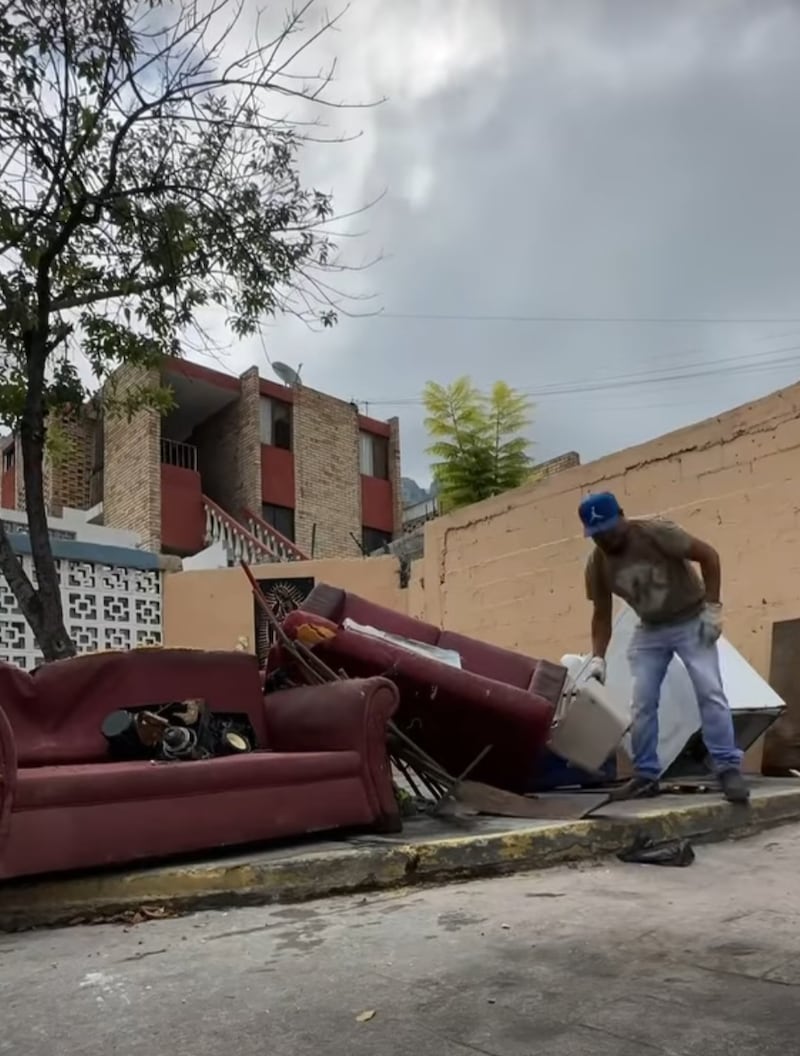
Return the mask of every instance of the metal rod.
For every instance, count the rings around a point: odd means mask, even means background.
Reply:
[[[444,793],[439,801],[435,806],[435,810],[440,809],[443,804],[456,793],[459,786],[466,778],[470,772],[472,772],[491,750],[493,746],[488,744],[479,754]]]
[[[391,762],[399,769],[403,777],[407,781],[416,797],[421,799],[423,797],[413,777],[410,769],[399,755],[391,755]]]

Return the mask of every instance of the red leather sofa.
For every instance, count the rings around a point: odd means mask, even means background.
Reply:
[[[530,788],[532,773],[544,752],[567,673],[561,665],[532,658],[460,635],[403,615],[326,584],[318,584],[306,599],[300,611],[290,613],[283,625],[288,634],[309,642],[327,665],[352,677],[387,676],[397,685],[401,694],[397,722],[417,743],[452,774],[458,777],[489,744],[491,749],[469,777],[521,794]],[[460,654],[460,669],[341,626],[347,620]],[[277,646],[268,659],[268,672],[289,662]]]
[[[110,865],[346,827],[398,830],[400,824],[386,749],[386,727],[397,706],[397,691],[391,683],[380,679],[285,690],[263,697],[256,658],[242,653],[205,653],[186,650],[135,650],[131,652],[88,655],[46,665],[32,673],[0,663],[0,879]],[[247,714],[256,734],[259,750],[244,755],[189,762],[110,761],[100,724],[111,710],[202,697],[213,711]]]

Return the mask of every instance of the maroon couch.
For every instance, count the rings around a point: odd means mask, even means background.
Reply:
[[[242,653],[203,653],[186,650],[144,650],[125,653],[94,654],[46,665],[32,674],[0,663],[0,879],[129,862],[345,827],[397,829],[400,825],[386,749],[386,727],[397,706],[397,691],[391,683],[377,679],[286,690],[263,697],[256,658]],[[202,696],[213,710],[247,715],[257,734],[259,750],[245,755],[190,762],[110,761],[100,726],[107,713],[117,708],[149,705]]]
[[[460,635],[403,615],[336,588],[320,583],[303,602],[302,610],[290,613],[283,625],[288,634],[313,642],[315,625],[330,637],[312,644],[315,650],[333,669],[345,671],[350,677],[388,676],[401,690],[397,722],[414,740],[452,774],[459,776],[489,744],[493,747],[469,776],[511,791],[526,792],[538,758],[542,756],[567,674],[563,666],[532,658]],[[461,669],[341,627],[347,617],[359,624],[459,653]],[[268,660],[268,671],[289,662],[277,646]]]

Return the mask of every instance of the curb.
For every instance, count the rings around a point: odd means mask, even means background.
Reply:
[[[148,908],[178,913],[225,906],[297,902],[324,897],[422,884],[437,884],[513,873],[596,859],[617,853],[642,834],[656,840],[685,837],[702,842],[744,837],[775,826],[800,820],[800,781],[797,788],[756,792],[749,807],[737,807],[718,801],[679,805],[621,817],[598,815],[592,819],[544,824],[489,833],[424,839],[417,842],[369,844],[341,849],[296,851],[282,857],[261,852],[252,859],[169,865],[164,867],[0,885],[0,930],[17,931],[35,927],[106,921],[118,915]]]

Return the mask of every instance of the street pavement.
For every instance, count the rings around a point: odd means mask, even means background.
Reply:
[[[0,1053],[18,1056],[255,1056],[468,1056],[476,1053],[488,1056],[725,1056],[744,1052],[788,1056],[800,1048],[800,826],[790,826],[739,842],[697,847],[697,861],[686,869],[604,863],[444,887],[269,908],[246,908],[128,926],[108,925],[0,936]]]

